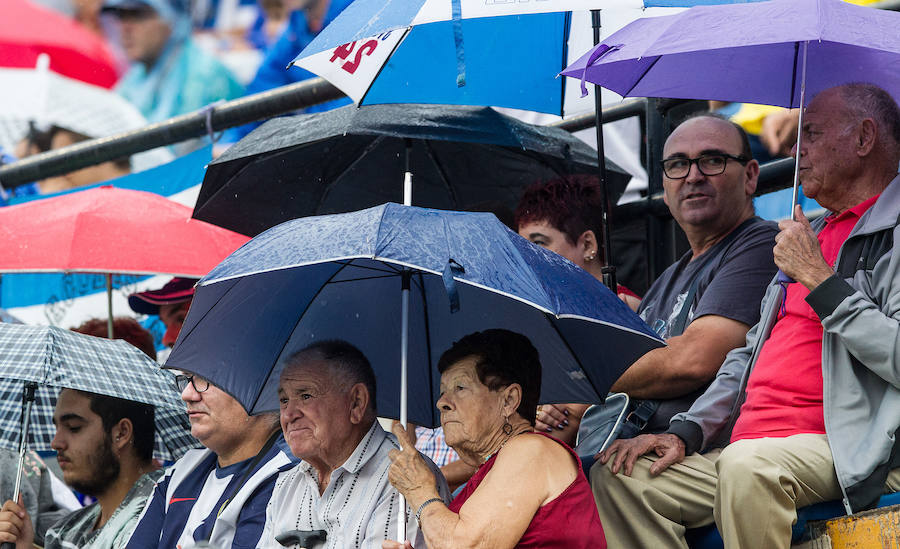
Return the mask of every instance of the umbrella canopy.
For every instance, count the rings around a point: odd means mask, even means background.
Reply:
[[[327,79],[360,105],[386,103],[419,103],[498,106],[562,115],[566,81],[553,77],[567,64],[567,51],[573,9],[635,10],[653,6],[684,7],[698,4],[744,2],[749,0],[600,0],[588,3],[583,0],[549,0],[525,2],[487,2],[480,0],[358,0],[349,6],[299,54],[294,63]]]
[[[128,101],[108,89],[63,76],[48,70],[0,68],[0,146],[7,150],[13,150],[16,144],[26,136],[31,121],[40,129],[54,125],[92,138],[103,137],[140,128],[148,124],[143,115]]]
[[[413,175],[412,203],[421,206],[462,210],[476,203],[493,201],[513,210],[524,187],[536,181],[572,174],[596,174],[596,154],[587,145],[563,130],[527,124],[487,108],[416,105],[375,105],[362,108],[351,106],[323,113],[277,118],[266,122],[209,165],[194,211],[195,217],[251,236],[286,220],[315,214],[345,212],[391,201],[402,202],[406,152],[409,147],[409,170]],[[611,199],[616,200],[630,177],[610,162]]]
[[[26,0],[3,0],[3,15],[0,19],[0,66],[27,68],[34,67],[39,54],[50,55],[50,68],[56,72],[72,78],[110,89],[116,82],[119,76],[114,56],[104,40],[71,19],[59,13]]]
[[[0,272],[85,272],[123,274],[165,274],[198,278],[204,275],[222,259],[249,239],[245,236],[190,218],[192,209],[152,193],[104,186],[0,209],[0,236],[7,244],[0,252]]]
[[[409,421],[430,427],[438,423],[435,405],[439,382],[435,365],[441,353],[468,332],[503,327],[528,336],[539,351],[543,367],[542,402],[596,402],[634,359],[663,343],[628,307],[593,277],[564,258],[532,244],[507,228],[491,214],[443,211],[387,204],[358,212],[298,219],[267,230],[225,260],[199,283],[191,309],[166,366],[186,370],[208,378],[235,397],[252,413],[278,409],[275,391],[284,357],[313,341],[343,338],[360,348],[372,362],[379,386],[376,402],[379,416],[400,417],[402,293],[404,270],[410,271],[408,353]]]
[[[868,82],[878,85],[897,98],[900,94],[900,13],[849,4],[840,0],[774,0],[743,5],[695,7],[675,15],[637,20],[610,36],[563,71],[563,75],[582,79],[611,89],[624,96],[683,98],[762,103],[787,107],[799,107],[803,76],[803,45],[807,45],[806,91],[809,96],[833,86],[854,82]]]
[[[18,449],[24,382],[39,383],[31,413],[31,427],[26,438],[29,448],[39,451],[51,450],[50,446],[55,430],[52,419],[58,393],[63,388],[75,389],[153,405],[156,409],[156,440],[155,457],[165,460],[176,460],[187,450],[200,445],[191,435],[185,407],[174,384],[174,376],[127,342],[93,337],[54,327],[0,324],[0,435],[0,446],[12,449]]]

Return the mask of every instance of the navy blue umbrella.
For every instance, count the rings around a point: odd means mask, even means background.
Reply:
[[[308,343],[325,339],[344,339],[359,347],[371,361],[378,381],[377,408],[380,416],[405,419],[401,402],[405,396],[401,366],[408,362],[409,421],[426,426],[437,425],[438,376],[435,365],[441,353],[468,332],[503,327],[527,335],[539,350],[543,371],[541,402],[597,402],[632,361],[663,342],[604,285],[574,264],[519,237],[490,214],[445,211],[388,204],[360,211],[292,220],[263,232],[223,261],[200,282],[185,323],[166,365],[206,377],[235,397],[251,414],[278,409],[276,391],[282,360]]]

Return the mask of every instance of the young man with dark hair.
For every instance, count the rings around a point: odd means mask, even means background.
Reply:
[[[152,459],[155,431],[153,406],[117,398],[63,388],[58,398],[54,418],[57,431],[51,446],[58,452],[58,460],[65,482],[74,489],[97,499],[96,503],[72,513],[59,521],[46,532],[44,547],[50,549],[78,547],[111,548],[123,547],[131,533],[160,472],[155,470]],[[10,500],[5,503],[0,514],[0,542],[14,542],[17,549],[30,549],[34,541],[32,520],[21,505]]]

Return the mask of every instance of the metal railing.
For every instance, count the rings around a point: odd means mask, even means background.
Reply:
[[[11,188],[36,180],[64,174],[81,168],[124,157],[158,147],[177,143],[252,122],[292,112],[296,110],[342,97],[342,92],[322,78],[318,77],[309,80],[227,102],[196,112],[175,117],[137,130],[82,142],[71,146],[35,155],[0,167],[0,186]],[[651,111],[666,108],[668,100],[650,100],[657,102],[653,105],[646,99],[633,99],[603,110],[603,123],[612,122],[633,116],[642,117],[645,128],[658,129],[660,125]],[[789,159],[772,162],[762,167],[757,195],[790,187],[789,173],[794,163]],[[594,127],[594,114],[586,114],[550,124],[572,132]],[[870,5],[875,8],[900,11],[900,0],[883,0]],[[654,156],[648,143],[645,159],[652,181]],[[658,198],[651,187],[651,201]]]
[[[33,181],[63,174],[89,166],[124,157],[158,147],[174,144],[256,121],[292,112],[298,109],[344,97],[340,90],[321,78],[313,78],[308,80],[211,106],[206,109],[178,116],[132,131],[81,142],[70,146],[38,154],[0,167],[0,184],[5,188],[11,188]]]

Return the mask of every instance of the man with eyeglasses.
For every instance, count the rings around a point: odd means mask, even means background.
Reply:
[[[664,199],[674,219],[685,233],[691,249],[651,284],[637,312],[667,343],[665,347],[651,351],[633,363],[611,388],[613,392],[628,394],[632,400],[621,436],[665,432],[674,414],[686,411],[714,378],[726,354],[743,343],[747,330],[759,320],[759,304],[766,286],[776,272],[772,254],[777,226],[755,216],[752,200],[756,187],[760,165],[752,159],[747,135],[740,126],[714,115],[703,115],[685,120],[669,136],[664,147],[663,172]],[[550,422],[563,427],[578,420],[557,414]],[[583,439],[589,432],[591,422],[587,420],[578,435]],[[578,447],[582,455],[600,449]],[[557,410],[545,404],[543,411],[553,415]],[[595,491],[604,491],[601,480],[594,483]],[[613,442],[612,453],[625,441],[620,440]]]
[[[748,332],[745,345],[728,354],[713,385],[684,413],[674,417],[667,433],[638,437],[631,446],[617,448],[628,456],[601,470],[605,492],[595,494],[605,528],[611,524],[620,547],[686,547],[685,529],[715,522],[727,548],[788,548],[798,508],[828,500],[841,500],[847,513],[874,508],[882,493],[900,490],[900,355],[900,263],[892,254],[900,232],[900,107],[887,92],[870,84],[850,84],[822,91],[807,105],[801,129],[802,143],[796,155],[803,192],[830,212],[811,224],[797,206],[794,220],[782,220],[773,253],[775,262],[785,276],[772,281],[762,302],[761,321]],[[614,474],[622,464],[625,474]]]
[[[206,448],[190,451],[167,470],[165,476],[159,481],[134,533],[126,545],[130,549],[171,549],[206,544],[220,549],[254,547],[258,546],[265,521],[265,510],[279,472],[293,466],[294,460],[285,451],[278,415],[272,413],[249,416],[238,401],[199,375],[176,375],[176,384],[187,407],[192,433]]]

